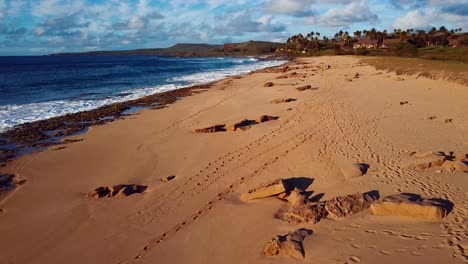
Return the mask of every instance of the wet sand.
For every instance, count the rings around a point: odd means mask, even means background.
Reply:
[[[162,109],[152,110],[148,109],[101,126],[92,126],[87,133],[69,138],[81,141],[49,148],[42,152],[23,156],[7,163],[0,172],[13,174],[25,181],[8,194],[0,197],[1,263],[318,263],[467,263],[467,251],[468,173],[451,172],[439,165],[417,170],[408,165],[416,151],[446,152],[447,157],[455,153],[468,153],[468,100],[467,87],[457,83],[388,73],[360,63],[356,57],[319,57],[299,60],[291,63],[288,69],[280,68],[226,79],[216,83],[204,92],[177,101]],[[382,197],[397,193],[408,192],[451,201],[455,206],[443,220],[430,220],[408,217],[371,215],[368,210],[336,220],[325,219],[317,223],[290,224],[275,217],[288,203],[275,197],[245,201],[240,200],[241,193],[278,178],[294,178],[305,179],[308,195],[315,200],[326,201],[336,196],[376,190]],[[267,257],[263,255],[264,246],[276,235],[282,235],[300,228],[306,228],[314,232],[304,240],[305,261],[284,257]],[[363,176],[349,177],[342,171],[348,164],[357,162],[368,165],[367,172]],[[197,129],[207,128],[225,124],[224,132],[196,133]],[[265,121],[257,120],[264,115],[279,118]],[[89,195],[97,187],[104,187]]]

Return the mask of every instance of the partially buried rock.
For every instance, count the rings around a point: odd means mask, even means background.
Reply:
[[[173,175],[170,176],[166,177],[167,178],[162,178],[161,181],[163,182],[167,182],[171,181],[177,177]]]
[[[437,153],[438,154],[433,153],[435,154],[426,155],[418,158],[418,156],[413,155],[412,159],[407,162],[410,169],[426,170],[433,167],[440,166],[444,163],[446,159],[445,156]]]
[[[266,115],[263,115],[259,117],[256,121],[258,123],[262,123],[270,121],[279,119],[279,117]]]
[[[468,155],[464,153],[458,152],[456,153],[455,153],[452,155],[454,159],[455,160],[464,161],[468,160]]]
[[[275,236],[272,240],[268,242],[264,249],[264,256],[288,256],[296,259],[303,260],[305,259],[305,252],[303,246],[303,242],[305,238],[312,234],[312,230],[302,228],[295,231],[282,236],[283,235],[279,235]]]
[[[272,100],[271,103],[273,104],[286,103],[296,101],[296,99],[290,98],[279,98],[281,99]]]
[[[291,191],[289,195],[284,198],[286,200],[292,204],[292,205],[303,204],[304,204],[307,198],[306,197],[299,188],[293,188],[295,189]]]
[[[274,86],[274,83],[272,82],[268,82],[264,84],[264,87],[270,87]]]
[[[357,193],[351,195],[343,196],[339,196],[325,202],[325,208],[328,213],[328,217],[335,219],[355,214],[363,211],[369,208],[372,202],[376,201],[376,197],[371,196],[370,194],[365,194]]]
[[[323,218],[325,218],[328,214],[324,206],[324,203],[314,203],[306,200],[302,203],[297,203],[285,210],[279,212],[277,216],[278,218],[291,224],[308,223],[315,223],[319,222]]]
[[[417,194],[403,193],[401,194],[397,194],[386,197],[380,201],[372,204],[371,207],[371,211],[374,215],[395,216],[402,216],[440,220],[447,216],[453,204],[447,201],[439,199],[426,199]]]
[[[453,172],[467,172],[468,174],[468,166],[465,161],[460,160],[456,160],[452,161],[446,160],[442,165],[443,168],[448,171]]]
[[[283,180],[282,179],[278,179],[276,180],[263,186],[253,189],[248,192],[241,195],[241,200],[246,201],[252,200],[255,199],[268,197],[280,194],[289,191],[288,187],[285,185]]]
[[[204,128],[198,129],[195,130],[196,133],[213,133],[222,131],[226,131],[225,125],[217,125],[213,126]]]
[[[245,119],[241,121],[230,125],[228,125],[225,127],[226,131],[231,132],[236,131],[240,129],[242,129],[240,130],[248,128],[252,125],[256,123],[254,122],[256,121],[252,120]]]
[[[346,179],[356,178],[362,176],[367,172],[367,168],[366,164],[356,163],[348,163],[350,164],[345,164],[341,166],[341,171],[343,175]]]
[[[316,88],[314,89],[312,87],[311,85],[307,85],[305,86],[297,87],[296,90],[300,91],[311,90],[313,89],[314,91]]]
[[[147,186],[132,184],[128,184],[130,185],[118,185],[107,187],[99,187],[92,191],[88,193],[88,197],[95,198],[103,198],[122,197],[126,197],[136,193],[143,193],[147,190]]]

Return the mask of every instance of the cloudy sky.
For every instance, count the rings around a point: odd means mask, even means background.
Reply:
[[[323,35],[331,36],[340,29],[352,31],[374,27],[380,30],[398,28],[425,28],[444,25],[450,28],[461,28],[468,31],[468,0],[280,0],[94,0],[0,0],[0,55],[35,55],[69,51],[82,51],[166,47],[176,43],[212,43],[239,42],[249,40],[285,41],[292,34],[320,31]]]

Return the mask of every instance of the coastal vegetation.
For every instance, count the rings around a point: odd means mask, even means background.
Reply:
[[[462,28],[448,30],[444,25],[437,29],[434,26],[430,31],[410,29],[405,30],[395,29],[390,33],[386,30],[380,31],[374,28],[367,30],[351,32],[340,30],[331,38],[324,36],[319,32],[311,32],[305,35],[301,34],[293,35],[287,40],[284,48],[279,51],[294,56],[309,56],[328,55],[332,54],[339,55],[358,55],[381,56],[416,57],[426,59],[468,62],[468,57],[466,53],[468,45],[468,33],[463,32]]]

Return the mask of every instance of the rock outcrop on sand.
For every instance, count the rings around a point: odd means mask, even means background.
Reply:
[[[463,172],[468,173],[468,166],[466,161],[464,160],[457,160],[449,161],[451,160],[447,160],[441,165],[443,166],[441,167],[450,172]]]
[[[376,199],[377,198],[367,193],[365,194],[358,193],[344,196],[339,196],[325,202],[324,208],[328,213],[328,218],[336,219],[348,216],[367,210]]]
[[[274,104],[287,103],[291,102],[296,101],[296,99],[290,98],[279,98],[281,99],[272,100],[271,103]]]
[[[249,128],[253,125],[255,125],[269,121],[276,120],[280,118],[276,116],[263,115],[261,116],[255,120],[245,119],[239,122],[232,124],[227,124],[229,125],[224,124],[212,126],[204,128],[196,129],[195,130],[196,133],[203,133],[228,132],[232,132],[240,130],[244,130]]]
[[[305,252],[303,246],[303,241],[309,236],[313,234],[312,230],[302,228],[290,233],[283,235],[278,235],[276,236],[268,242],[264,249],[264,256],[288,256],[296,259],[303,260],[305,259]]]
[[[256,120],[251,120],[245,119],[241,121],[233,124],[227,125],[226,126],[226,131],[231,132],[236,131],[239,129],[241,129],[249,127],[252,125],[258,124],[254,121]]]
[[[291,206],[285,210],[281,210],[277,215],[278,218],[291,224],[308,223],[317,223],[323,218],[327,217],[328,213],[325,208],[324,203],[311,202],[306,199],[305,198],[303,203],[297,203]]]
[[[346,179],[356,178],[362,176],[367,172],[368,166],[367,164],[357,163],[346,163],[348,164],[343,164],[341,167],[341,171],[343,175]]]
[[[278,179],[268,184],[267,184],[251,190],[248,192],[241,195],[241,200],[246,201],[273,196],[289,191],[289,188],[282,179]]]
[[[467,154],[463,153],[444,152],[424,151],[418,151],[410,153],[410,159],[406,162],[407,167],[411,169],[426,170],[435,167],[440,167],[445,170],[449,172],[468,172],[468,163]]]
[[[436,220],[441,220],[449,213],[453,206],[452,202],[440,199],[427,199],[420,196],[421,195],[406,193],[402,193],[386,197],[379,201],[372,204],[371,207],[371,211],[374,215],[407,216],[407,217],[424,218]]]
[[[216,125],[208,127],[205,128],[195,129],[195,132],[198,133],[213,133],[217,132],[226,131],[225,125]]]
[[[444,163],[446,159],[445,156],[439,153],[435,153],[427,151],[428,152],[424,151],[425,152],[417,152],[411,155],[410,159],[407,163],[407,167],[411,169],[424,170],[426,170],[430,168],[440,166]]]
[[[262,123],[270,121],[279,119],[279,117],[275,116],[264,115],[260,116],[257,120],[256,118],[256,123]]]
[[[127,185],[118,185],[107,187],[99,187],[92,191],[88,192],[88,197],[93,198],[103,198],[122,197],[126,197],[136,193],[144,193],[148,188],[148,186],[139,185],[133,184],[129,184]]]
[[[296,90],[300,91],[311,90],[316,90],[319,88],[314,88],[310,85],[306,85],[306,86],[297,87]]]
[[[295,194],[292,199],[294,203],[288,208],[279,212],[278,217],[279,218],[291,224],[306,223],[315,223],[326,217],[333,219],[349,216],[353,214],[361,212],[368,209],[373,201],[374,201],[378,198],[368,193],[365,194],[358,193],[344,196],[339,196],[324,202],[310,202],[305,196],[298,198],[299,194]]]
[[[174,175],[172,175],[161,179],[162,182],[167,182],[171,181],[177,177]]]

